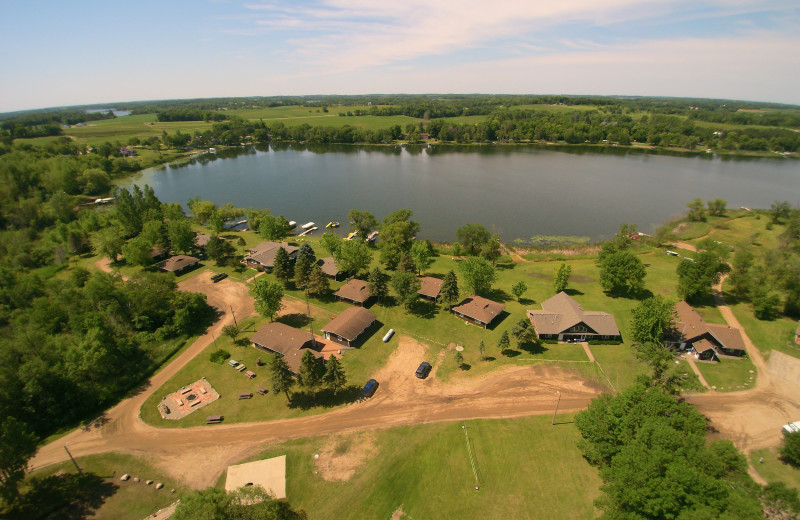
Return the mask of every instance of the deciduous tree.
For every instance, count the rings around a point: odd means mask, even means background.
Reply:
[[[696,254],[694,261],[688,260],[684,260],[680,262],[677,268],[678,280],[678,293],[681,298],[686,300],[690,300],[706,294],[710,294],[713,285],[719,281],[722,274],[729,272],[730,268],[728,264],[720,259],[717,255],[709,251]]]
[[[612,253],[604,257],[600,265],[600,284],[604,290],[611,292],[621,292],[625,294],[632,295],[641,292],[644,288],[644,279],[646,275],[646,270],[644,265],[640,259],[630,250],[621,250]]]
[[[418,299],[418,292],[420,289],[420,281],[414,274],[402,271],[397,271],[392,276],[391,281],[392,287],[397,297],[398,301],[404,305],[408,311]]]
[[[632,311],[633,317],[631,325],[631,336],[634,342],[641,344],[648,343],[661,344],[667,332],[675,326],[675,306],[674,302],[660,295],[656,295],[645,299]]]
[[[196,234],[192,229],[189,221],[185,219],[177,219],[175,220],[170,220],[167,225],[167,233],[171,248],[175,251],[182,253],[189,253],[195,246],[194,242]]]
[[[348,218],[350,222],[350,231],[358,231],[360,237],[365,240],[369,233],[378,227],[378,222],[374,215],[368,212],[355,209],[351,209],[348,213]]]
[[[282,285],[267,280],[262,277],[255,280],[251,287],[250,292],[253,297],[256,311],[264,317],[273,321],[278,312],[283,308],[282,300],[284,292]]]
[[[334,261],[338,269],[343,272],[358,275],[359,273],[367,271],[372,261],[372,252],[365,242],[358,240],[351,240],[349,241],[343,241],[339,249],[337,256],[334,256]]]
[[[18,496],[18,486],[24,479],[28,461],[37,450],[37,438],[29,432],[25,424],[13,417],[6,416],[0,424],[0,496],[6,504],[13,504]]]
[[[524,293],[527,291],[527,286],[524,281],[520,280],[512,286],[511,292],[517,299],[519,301]]]
[[[470,256],[459,263],[459,268],[461,272],[463,282],[472,294],[484,294],[489,291],[497,276],[494,268],[489,262],[482,258],[478,257]]]
[[[427,270],[433,263],[435,253],[431,242],[427,240],[416,240],[411,247],[410,255],[417,270],[417,274],[421,275],[423,271]]]
[[[560,267],[557,269],[554,280],[554,289],[556,293],[559,293],[566,290],[572,270],[572,266],[565,263],[562,263]]]
[[[483,225],[477,224],[467,224],[457,230],[456,235],[458,241],[468,255],[476,255],[480,252],[483,245],[491,240],[491,234]]]
[[[389,292],[389,288],[388,284],[390,277],[376,266],[370,273],[367,279],[367,287],[371,296],[378,298],[378,300],[382,302]]]
[[[687,207],[689,208],[688,219],[695,222],[701,222],[706,220],[705,208],[703,202],[701,198],[694,198],[691,202],[687,203]]]

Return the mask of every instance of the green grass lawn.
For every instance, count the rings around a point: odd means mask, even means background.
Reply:
[[[437,376],[446,382],[454,378],[473,378],[508,365],[528,365],[538,363],[556,363],[567,369],[577,371],[589,379],[618,390],[631,384],[637,375],[647,373],[647,368],[634,357],[629,342],[618,345],[595,345],[591,347],[600,368],[591,365],[581,346],[545,344],[539,349],[520,350],[512,340],[512,349],[503,357],[497,347],[502,332],[510,331],[516,322],[526,317],[526,310],[540,308],[541,301],[553,296],[552,277],[561,260],[497,265],[498,278],[490,297],[506,305],[505,313],[487,330],[458,319],[442,304],[435,305],[422,302],[415,311],[410,312],[392,302],[374,303],[368,308],[377,316],[379,325],[359,348],[345,352],[342,360],[350,383],[358,387],[384,364],[397,344],[394,340],[385,345],[381,340],[387,329],[392,328],[399,334],[414,337],[428,348],[426,359],[436,364],[440,350],[451,343],[462,344],[467,371],[458,369],[452,353],[445,357]],[[256,386],[269,386],[267,371],[262,368],[257,379],[251,382],[226,365],[215,365],[208,360],[208,351],[201,354],[164,386],[146,403],[143,418],[152,424],[168,427],[181,427],[202,424],[206,415],[223,414],[229,422],[265,420],[324,412],[325,406],[308,409],[287,408],[285,397],[270,395],[249,401],[239,401],[230,397],[242,392],[253,391]],[[600,310],[613,314],[624,340],[629,337],[632,311],[639,303],[635,298],[614,297],[604,293],[597,282],[600,274],[593,259],[569,259],[573,274],[568,291],[587,310]],[[205,375],[223,397],[200,412],[178,422],[161,420],[155,406],[163,396]],[[678,260],[641,245],[640,255],[648,267],[647,288],[654,294],[661,294],[676,300],[674,274]],[[350,305],[329,298],[310,298],[314,330],[318,332],[335,315],[346,309]],[[229,350],[234,358],[252,367],[256,357],[266,358],[268,354],[249,348],[232,347],[228,338],[217,338],[217,343]],[[451,269],[458,270],[456,262],[450,256],[438,256],[426,274],[441,276]],[[519,302],[511,295],[511,285],[524,280],[529,288]],[[700,311],[712,322],[722,322],[721,316],[715,307],[699,307]],[[286,297],[304,301],[306,296],[290,283],[286,289]],[[254,232],[241,233],[248,248],[262,241]],[[314,247],[318,257],[327,255],[319,245],[319,237],[304,237],[305,241]],[[289,323],[294,326],[305,327],[303,316],[294,316]],[[493,359],[481,361],[478,346],[482,340],[486,347],[485,356]],[[330,284],[335,292],[344,282],[340,281]],[[206,276],[201,269],[189,276]],[[274,280],[274,275],[266,273],[265,278]]]
[[[403,427],[376,432],[374,454],[359,467],[348,481],[327,481],[317,474],[314,456],[325,446],[334,443],[345,457],[349,449],[357,449],[343,437],[320,437],[295,440],[274,446],[252,460],[256,460],[282,455],[287,455],[287,498],[293,507],[305,510],[309,517],[316,520],[333,519],[390,518],[399,509],[406,515],[401,518],[441,518],[590,519],[597,515],[592,502],[599,494],[599,478],[596,471],[584,460],[576,446],[579,435],[571,421],[571,415],[558,416],[557,426],[551,426],[551,417],[535,417],[510,420],[482,420],[465,422],[479,479],[479,491],[475,491],[475,479],[461,422],[455,422]]]
[[[139,520],[174,502],[189,491],[186,487],[157,469],[147,460],[121,453],[104,453],[75,459],[85,475],[80,487],[81,493],[70,493],[69,482],[74,484],[77,473],[71,462],[65,462],[46,467],[31,473],[22,488],[23,493],[36,488],[31,486],[31,478],[42,480],[50,477],[48,491],[37,497],[34,505],[39,512],[47,505],[56,509],[49,518],[90,518],[116,520]],[[80,516],[71,516],[68,512],[77,510],[76,505],[86,508]],[[64,500],[72,504],[72,508],[57,508]],[[124,482],[118,479],[127,472],[132,478]],[[163,483],[164,487],[159,490],[154,489],[157,483]],[[154,480],[152,485],[146,485],[145,480]],[[141,478],[141,482],[134,482],[133,477]],[[95,499],[98,503],[92,504]]]
[[[752,341],[766,358],[772,350],[778,350],[791,356],[800,358],[800,348],[792,344],[794,333],[797,329],[797,321],[786,317],[780,317],[773,320],[760,320],[755,317],[750,303],[743,302],[729,305]],[[736,300],[730,295],[725,292],[725,299],[732,302]]]
[[[747,390],[755,385],[757,375],[755,367],[749,358],[743,359],[723,359],[717,363],[712,363],[696,362],[696,365],[710,386],[715,387],[717,391],[734,391]]]
[[[756,450],[750,453],[750,462],[762,477],[769,482],[784,482],[788,487],[800,490],[800,469],[794,467],[781,461],[777,449],[773,448],[769,449]],[[759,462],[762,457],[764,462]]]

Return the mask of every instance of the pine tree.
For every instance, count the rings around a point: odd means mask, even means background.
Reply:
[[[292,278],[293,272],[291,261],[286,250],[281,246],[276,253],[273,266],[273,272],[277,280],[285,284]]]
[[[282,354],[276,353],[273,357],[270,363],[270,374],[272,386],[272,390],[277,393],[286,393],[287,401],[291,402],[290,390],[295,383],[295,379]]]
[[[484,360],[485,360],[485,349],[486,349],[484,341],[482,340],[479,345],[478,348],[480,355],[481,359]]]
[[[313,268],[309,276],[308,285],[308,293],[314,295],[323,295],[330,290],[330,284],[328,278],[322,271],[320,266],[316,264]]]
[[[314,393],[321,382],[324,374],[324,369],[318,358],[312,354],[311,350],[306,350],[301,357],[298,379],[301,386],[312,393]]]
[[[448,304],[451,309],[453,303],[458,300],[459,296],[458,280],[456,274],[451,270],[444,276],[440,294],[443,300],[448,303]]]
[[[510,348],[510,340],[509,336],[508,331],[504,331],[499,341],[498,345],[501,355],[505,355],[504,352]]]
[[[295,263],[294,272],[294,277],[297,287],[305,287],[309,282],[311,273],[314,266],[312,260],[310,260],[308,256],[298,256],[298,257]]]
[[[323,377],[323,382],[334,391],[334,395],[342,388],[344,388],[347,383],[345,371],[340,362],[333,354],[326,362],[326,371]]]
[[[376,267],[370,273],[367,280],[367,287],[370,295],[376,297],[381,301],[388,295],[389,289],[388,283],[389,277],[387,274],[380,270],[380,268]]]

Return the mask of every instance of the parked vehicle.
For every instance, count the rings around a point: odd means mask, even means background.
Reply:
[[[370,379],[366,384],[362,390],[362,397],[367,398],[373,396],[379,385],[379,383],[374,379]]]
[[[669,250],[666,250],[666,254],[671,256],[675,256],[676,257],[680,255],[677,252]]]
[[[424,360],[419,366],[415,374],[417,378],[422,379],[426,378],[430,372],[432,367],[431,364]]]
[[[212,282],[216,283],[221,280],[227,277],[229,275],[226,273],[217,273],[211,277]]]

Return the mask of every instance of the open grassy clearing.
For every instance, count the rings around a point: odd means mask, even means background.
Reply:
[[[535,417],[511,420],[490,420],[465,422],[479,477],[480,491],[474,490],[475,482],[462,423],[444,423],[396,428],[375,433],[372,453],[347,481],[327,481],[318,469],[313,456],[334,443],[341,458],[347,458],[360,448],[346,437],[321,437],[296,440],[273,446],[252,460],[257,460],[287,454],[287,497],[293,506],[304,510],[313,520],[336,519],[389,518],[398,511],[403,511],[397,518],[530,518],[589,519],[597,516],[592,502],[599,494],[599,478],[596,471],[582,457],[576,446],[579,435],[569,415],[558,415],[556,427],[551,425],[551,417]]]
[[[723,359],[717,363],[694,362],[710,386],[715,387],[717,391],[739,391],[754,387],[757,375],[755,366],[749,358],[743,359]]]
[[[87,516],[100,520],[139,520],[176,501],[189,491],[185,486],[156,469],[147,460],[120,453],[104,453],[75,459],[84,473],[89,477],[81,488],[83,492],[76,502],[88,507]],[[74,479],[78,473],[71,462],[67,461],[40,469],[29,474],[23,487],[23,491],[30,489],[31,478],[44,479],[51,477],[55,485],[49,488],[49,492],[38,501],[39,508],[45,507],[46,503],[57,504],[62,500],[68,500],[74,504],[75,497],[64,493],[64,498],[58,493],[67,485],[64,479]],[[65,509],[54,513],[50,518],[72,518]],[[124,482],[118,479],[125,473],[131,475],[131,479]],[[163,483],[164,487],[159,490],[154,489],[157,483]],[[93,499],[98,499],[98,505],[94,506],[90,505]],[[152,485],[146,485],[145,480],[154,480]],[[134,477],[140,478],[140,482],[133,482]],[[62,485],[55,484],[60,481]]]
[[[769,482],[784,482],[788,487],[800,490],[800,469],[794,468],[780,460],[777,448],[757,450],[750,452],[750,462],[762,477]],[[763,457],[764,461],[760,462]]]

